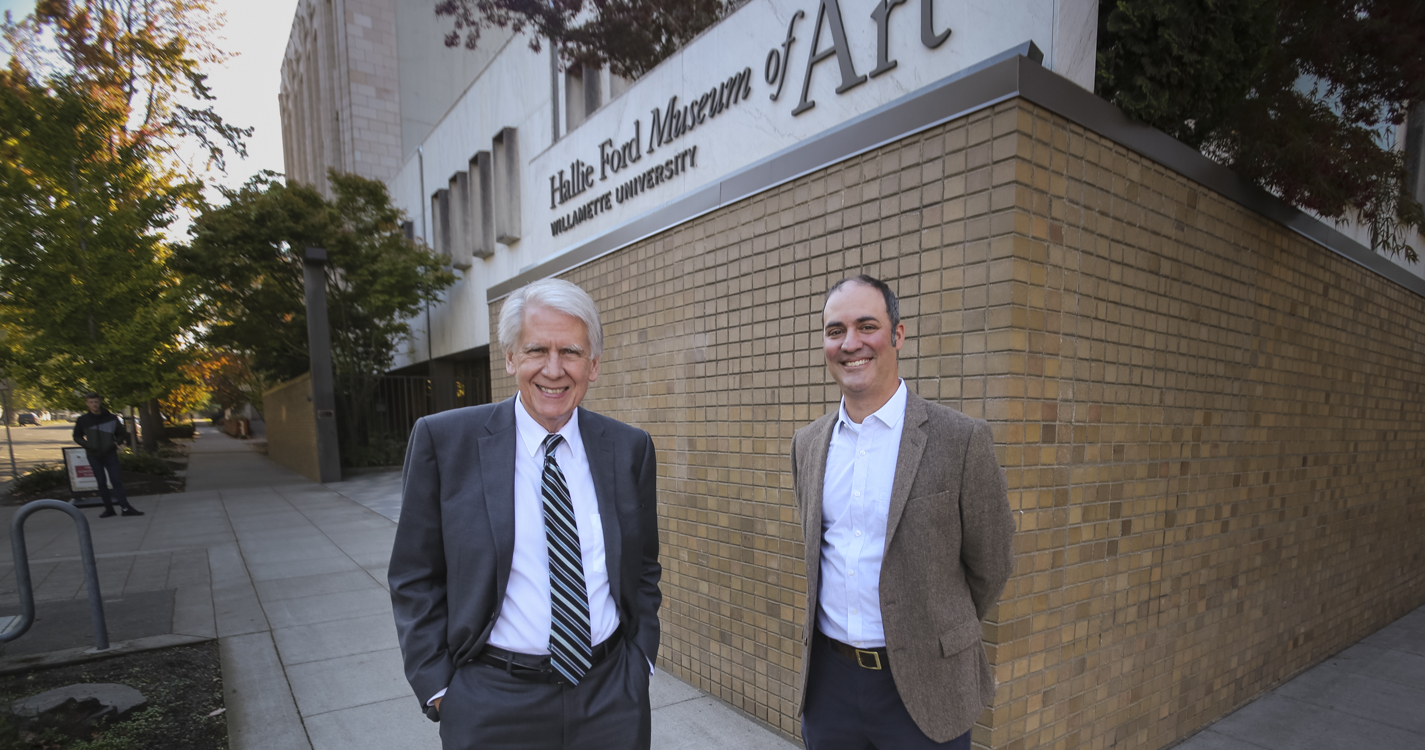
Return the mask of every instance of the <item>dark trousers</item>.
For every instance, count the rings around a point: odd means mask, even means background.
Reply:
[[[462,666],[457,671],[440,705],[440,733],[444,750],[649,750],[651,739],[651,715],[648,692],[650,678],[648,661],[625,639],[614,652],[588,672],[577,686],[532,682],[508,674],[505,670],[473,661]]]
[[[888,666],[880,670],[869,670],[834,652],[817,632],[813,645],[802,729],[806,750],[971,750],[970,731],[943,744],[933,741],[919,729],[905,707]]]
[[[105,455],[85,454],[94,473],[98,486],[100,497],[107,511],[113,511],[113,500],[117,499],[120,506],[125,509],[131,508],[126,496],[120,475],[120,467],[117,452]],[[112,484],[114,499],[111,498],[110,482]]]

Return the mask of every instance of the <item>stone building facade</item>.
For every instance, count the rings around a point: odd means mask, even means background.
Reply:
[[[285,171],[290,180],[314,185],[328,195],[327,169],[333,169],[383,181],[393,177],[401,163],[401,117],[397,59],[395,0],[301,0],[294,19],[282,68],[280,103],[283,128]]]

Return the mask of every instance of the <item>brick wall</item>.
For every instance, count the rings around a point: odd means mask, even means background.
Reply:
[[[1017,514],[1016,573],[984,633],[1001,689],[975,731],[976,743],[994,748],[1163,747],[1425,601],[1422,492],[1425,416],[1418,375],[1425,363],[1425,300],[1033,104],[1015,100],[921,133],[762,193],[563,274],[592,293],[603,313],[607,349],[586,406],[649,430],[659,448],[665,637],[659,665],[793,737],[806,584],[787,459],[792,432],[833,407],[839,395],[819,351],[821,293],[834,280],[862,271],[889,279],[899,292],[908,333],[899,369],[915,392],[991,422]],[[492,357],[495,399],[514,393],[498,355]]]

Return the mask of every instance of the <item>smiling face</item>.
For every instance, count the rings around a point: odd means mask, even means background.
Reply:
[[[828,298],[824,310],[823,346],[829,373],[838,384],[845,399],[848,415],[858,423],[884,405],[895,393],[899,385],[897,362],[898,351],[904,340],[904,324],[891,326],[884,298],[879,290],[862,283],[851,282],[844,285]]]
[[[587,392],[589,384],[598,378],[599,358],[590,356],[591,349],[586,326],[577,318],[537,304],[524,308],[519,340],[512,351],[506,351],[506,372],[516,377],[521,401],[528,413],[550,433],[559,430],[568,420]]]

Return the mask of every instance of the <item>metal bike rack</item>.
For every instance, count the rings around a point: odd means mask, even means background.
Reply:
[[[83,562],[95,636],[95,651],[107,650],[110,646],[89,526],[83,512],[68,503],[51,499],[41,499],[26,504],[17,511],[11,522],[11,540],[15,563],[15,576],[21,603],[21,613],[19,622],[0,634],[0,643],[15,640],[28,631],[35,619],[35,607],[24,532],[24,524],[28,517],[38,511],[46,509],[60,510],[69,514],[76,524],[81,556]]]

